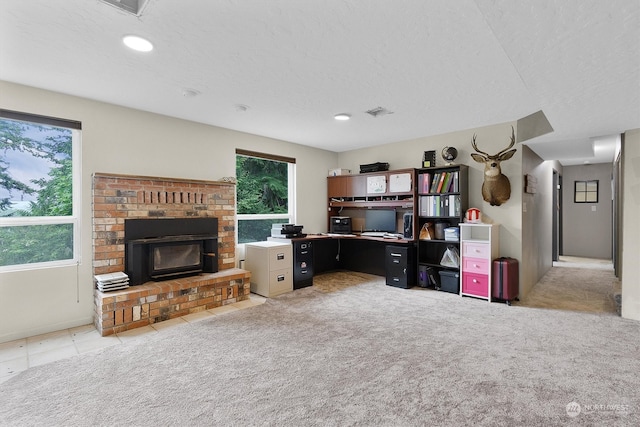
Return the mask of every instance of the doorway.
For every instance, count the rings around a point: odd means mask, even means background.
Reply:
[[[553,238],[552,261],[557,262],[560,256],[563,252],[562,243],[562,237],[563,233],[562,228],[562,177],[555,168],[553,171],[553,211],[552,228]]]

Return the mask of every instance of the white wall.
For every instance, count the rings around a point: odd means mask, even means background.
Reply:
[[[523,258],[526,262],[521,263],[521,280],[520,284],[521,296],[528,294],[532,288],[552,266],[553,262],[552,256],[553,240],[553,170],[562,171],[562,166],[554,161],[544,161],[528,147],[524,146],[522,172],[523,176],[527,174],[533,175],[537,180],[537,189],[534,194],[524,193],[524,186],[522,189],[523,193],[522,200],[522,236]]]
[[[82,248],[80,265],[64,268],[42,269],[0,274],[0,342],[38,334],[93,322],[93,293],[91,233],[91,176],[96,172],[208,180],[218,180],[223,177],[235,176],[235,149],[239,148],[297,158],[297,177],[296,186],[297,208],[297,223],[304,225],[307,232],[318,232],[326,229],[326,176],[328,170],[337,167],[337,154],[290,143],[107,104],[0,81],[0,108],[82,121],[82,195],[81,218]]]
[[[638,221],[638,213],[640,209],[640,128],[625,133],[623,152],[623,200],[622,265],[621,279],[622,283],[622,316],[631,319],[640,320],[640,221]]]
[[[63,268],[34,270],[0,274],[0,342],[90,323],[93,319],[93,282],[91,264],[91,175],[98,172],[212,180],[235,175],[235,149],[239,148],[297,158],[297,223],[303,225],[306,233],[326,231],[326,170],[340,167],[359,172],[359,165],[378,161],[389,162],[392,169],[419,167],[425,150],[439,151],[445,146],[455,146],[460,154],[456,162],[470,165],[470,204],[481,209],[486,218],[500,224],[500,254],[520,259],[522,297],[546,270],[546,260],[540,261],[540,255],[549,250],[550,214],[546,193],[535,200],[533,213],[522,215],[523,202],[532,203],[523,194],[523,163],[538,176],[539,186],[546,185],[550,169],[546,165],[540,170],[535,159],[523,156],[524,146],[517,144],[517,155],[503,164],[503,172],[510,178],[512,190],[511,199],[500,207],[491,207],[482,200],[483,166],[471,160],[471,137],[476,132],[479,148],[492,154],[506,147],[511,133],[511,123],[496,125],[346,152],[338,154],[290,143],[158,115],[0,81],[0,108],[82,121],[82,259],[80,265]],[[635,278],[640,277],[640,265],[637,261],[640,248],[640,234],[636,214],[640,207],[640,129],[627,133],[624,156],[623,316],[640,320],[640,286]]]
[[[563,172],[563,255],[605,259],[612,259],[613,227],[612,182],[613,163],[587,165],[565,166]],[[597,203],[574,203],[574,183],[576,181],[599,180],[599,195]]]
[[[483,151],[494,154],[507,147],[510,140],[512,122],[456,132],[447,134],[382,145],[339,153],[339,168],[351,169],[353,173],[358,173],[360,164],[366,164],[376,162],[388,162],[391,169],[420,167],[424,151],[436,150],[438,154],[437,161],[438,166],[445,163],[439,155],[444,146],[454,146],[459,154],[456,163],[469,165],[469,176],[470,206],[479,208],[486,219],[500,224],[500,255],[517,258],[521,264],[531,262],[522,258],[522,216],[521,212],[523,179],[522,170],[522,145],[516,144],[517,153],[511,159],[502,163],[502,171],[511,181],[511,199],[501,206],[491,206],[483,200],[481,192],[483,177],[484,165],[473,161],[470,155],[473,151],[471,141],[473,134],[477,135],[476,141],[479,148]]]

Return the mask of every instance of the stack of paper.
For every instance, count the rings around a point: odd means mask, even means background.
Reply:
[[[109,273],[94,276],[97,281],[97,285],[98,289],[102,292],[125,289],[129,287],[129,277],[123,272],[117,272],[113,273]]]

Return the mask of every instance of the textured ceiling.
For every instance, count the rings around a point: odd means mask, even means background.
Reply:
[[[593,153],[594,139],[640,127],[640,2],[636,0],[586,0],[526,1],[498,0],[322,0],[147,0],[139,17],[97,0],[4,0],[0,12],[0,79],[339,152],[347,150],[517,120],[541,110],[555,131],[526,142],[544,158],[560,160],[565,164],[602,161]],[[150,54],[134,53],[120,42],[124,34],[137,34],[149,38],[156,47]],[[372,117],[364,111],[383,106],[394,114]],[[333,115],[342,111],[353,115],[349,122],[335,122]],[[185,90],[198,95],[184,97]],[[241,112],[238,105],[249,106]]]

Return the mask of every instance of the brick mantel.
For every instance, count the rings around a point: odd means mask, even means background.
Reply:
[[[95,173],[93,179],[93,275],[124,271],[124,223],[126,218],[171,218],[214,217],[218,218],[218,239],[219,271],[235,267],[235,184],[230,182],[194,180]]]
[[[208,181],[95,173],[93,179],[93,275],[124,271],[125,248],[124,237],[124,226],[126,218],[177,218],[214,217],[218,219],[218,273],[206,274],[170,281],[135,286],[113,293],[105,293],[95,290],[95,325],[103,335],[114,333],[183,315],[247,299],[250,293],[249,281],[250,273],[235,267],[235,183],[223,181]]]

